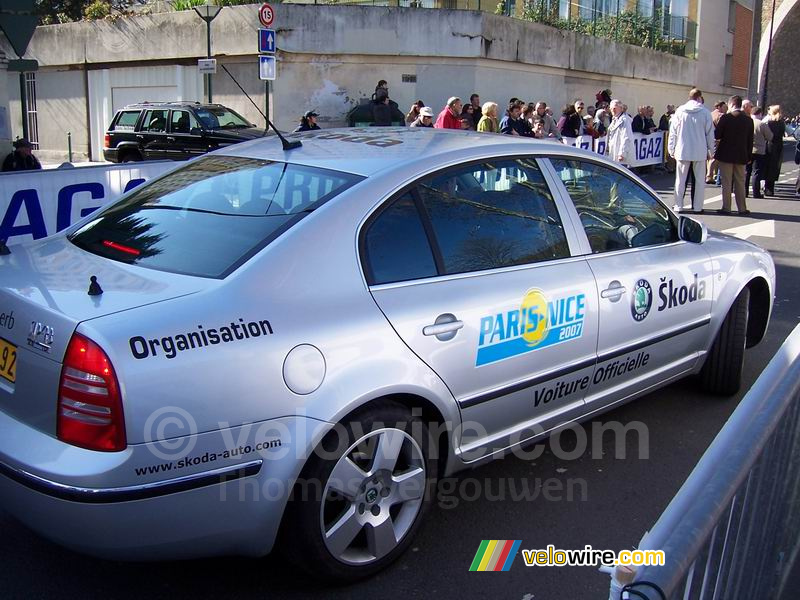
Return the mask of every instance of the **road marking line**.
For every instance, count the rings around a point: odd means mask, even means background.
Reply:
[[[766,220],[723,230],[722,232],[736,237],[740,239],[747,239],[751,237],[760,237],[775,238],[775,220]]]

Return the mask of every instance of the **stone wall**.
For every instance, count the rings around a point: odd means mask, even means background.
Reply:
[[[274,84],[271,106],[277,126],[290,129],[304,110],[317,109],[325,126],[343,125],[347,110],[372,93],[377,79],[389,80],[391,96],[404,108],[419,98],[438,110],[452,94],[467,98],[473,91],[502,105],[513,96],[559,106],[580,96],[591,102],[598,89],[609,88],[631,106],[651,103],[660,111],[664,104],[683,102],[687,89],[698,83],[698,61],[477,11],[279,4],[276,11],[278,78]],[[78,107],[89,103],[85,93],[86,71],[153,64],[190,64],[206,54],[205,23],[192,11],[40,27],[34,35],[25,58],[36,58],[43,67],[36,77],[50,92],[38,95],[48,119],[40,119],[40,137],[53,152],[65,149],[67,129],[84,136],[88,126]],[[257,5],[225,7],[211,25],[213,53],[228,64],[236,63],[235,76],[261,108],[264,104],[264,85],[257,77]],[[255,122],[259,122],[258,113],[223,72],[214,76],[215,100],[231,106]],[[724,94],[721,77],[710,78],[710,94]],[[90,141],[72,140],[86,152]],[[98,107],[86,106],[84,112],[90,114]],[[44,83],[53,76],[64,80]],[[0,36],[0,49],[6,41]]]
[[[784,0],[784,2],[793,2],[791,9],[775,30],[773,40],[769,63],[769,76],[767,88],[767,105],[780,104],[785,115],[794,116],[800,114],[800,87],[798,83],[797,53],[800,46],[800,3],[796,0]],[[771,14],[771,3],[765,2],[764,10],[766,22],[764,32],[764,38],[769,39],[769,18]],[[764,78],[762,72],[760,88],[763,92]]]

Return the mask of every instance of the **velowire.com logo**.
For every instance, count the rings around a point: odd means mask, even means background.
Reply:
[[[521,540],[482,540],[470,567],[469,571],[509,571],[521,544]]]

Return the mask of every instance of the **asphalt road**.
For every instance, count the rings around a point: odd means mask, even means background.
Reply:
[[[469,565],[482,539],[521,539],[523,548],[545,548],[549,543],[561,549],[580,549],[588,544],[597,549],[631,549],[658,517],[737,404],[741,396],[723,400],[698,393],[693,382],[687,379],[599,417],[597,422],[645,423],[649,436],[648,443],[637,443],[636,435],[627,436],[625,459],[616,456],[610,435],[599,452],[586,454],[576,460],[562,460],[548,451],[535,461],[508,457],[460,475],[459,482],[472,495],[476,479],[485,491],[488,480],[492,496],[499,497],[502,483],[506,498],[473,500],[445,498],[430,513],[411,550],[392,567],[368,581],[347,587],[327,589],[297,574],[277,556],[259,560],[234,558],[153,564],[131,564],[102,561],[70,552],[38,537],[0,511],[0,595],[4,598],[196,598],[200,597],[253,598],[429,598],[437,595],[444,598],[575,599],[608,597],[608,577],[589,567],[526,568],[519,556],[508,574],[468,573]],[[700,217],[711,229],[722,230],[761,223],[760,233],[769,233],[768,221],[774,221],[774,237],[751,237],[772,252],[777,265],[778,286],[774,313],[766,340],[746,354],[744,391],[750,386],[800,318],[800,251],[795,240],[800,239],[800,200],[793,195],[797,166],[787,161],[775,198],[748,201],[752,214],[746,217],[706,214]],[[532,492],[539,482],[559,481],[575,495],[539,493],[535,498],[511,498],[511,484],[518,492],[526,482]],[[671,206],[671,176],[645,175]],[[719,209],[719,187],[706,190],[707,209]],[[638,451],[646,445],[650,458],[639,459]]]

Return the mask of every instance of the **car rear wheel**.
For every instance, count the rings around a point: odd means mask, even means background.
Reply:
[[[342,423],[325,438],[309,460],[293,493],[284,524],[284,537],[292,540],[283,545],[289,558],[302,569],[317,578],[340,582],[353,581],[373,574],[393,562],[410,544],[430,502],[431,485],[435,480],[436,466],[431,454],[432,445],[426,425],[401,405],[385,402]]]
[[[138,151],[132,150],[134,151],[128,151],[123,154],[121,158],[120,162],[137,162],[142,161],[142,156]]]
[[[706,358],[706,361],[700,373],[701,384],[704,390],[718,395],[732,395],[738,392],[741,386],[749,311],[750,290],[746,287],[739,295],[731,307]]]

